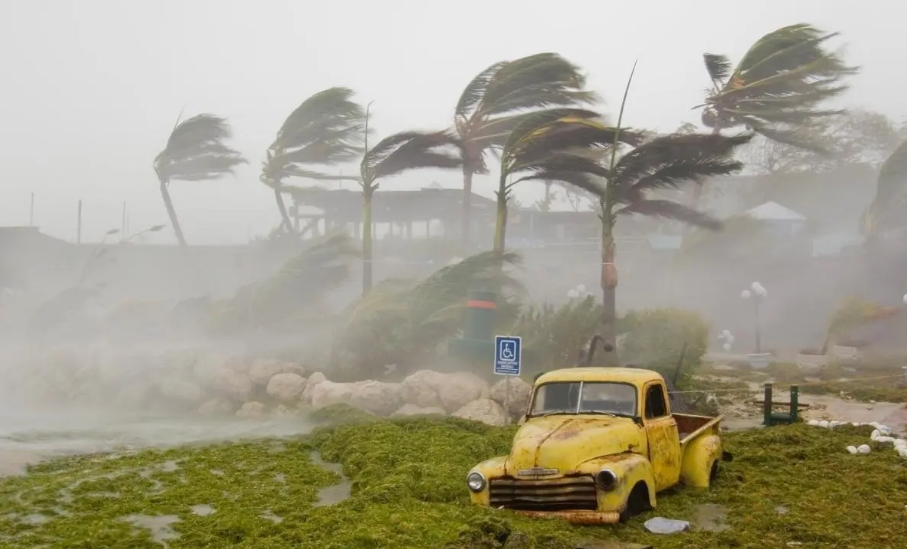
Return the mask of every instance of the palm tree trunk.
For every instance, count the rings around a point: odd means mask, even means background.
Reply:
[[[602,336],[606,342],[614,346],[613,352],[607,355],[608,365],[615,366],[619,365],[616,341],[617,331],[616,304],[616,288],[618,284],[618,274],[615,264],[615,242],[613,233],[614,223],[612,212],[613,206],[607,201],[602,201],[601,205],[602,211],[602,248],[601,285],[603,296]]]
[[[292,231],[292,226],[282,194],[281,188],[277,185],[274,189],[275,198],[281,217],[284,229],[287,233]]]
[[[502,176],[497,193],[497,202],[496,221],[494,241],[494,245],[493,250],[500,255],[504,255],[506,236],[507,212],[507,196],[505,183],[506,179]]]
[[[464,165],[463,172],[463,191],[461,220],[463,255],[468,256],[471,249],[471,205],[472,185],[473,172]]]
[[[372,286],[373,273],[372,266],[373,252],[372,229],[372,197],[373,191],[369,190],[364,190],[363,195],[364,199],[363,206],[363,226],[362,241],[363,281],[362,290],[363,296],[368,293]]]
[[[180,246],[186,247],[187,244],[171,199],[168,188],[169,182],[167,181],[160,181],[160,190],[170,222]]]
[[[689,204],[692,209],[698,209],[699,205],[704,189],[704,182],[700,183],[694,183]],[[716,135],[720,134],[721,128],[717,123],[712,129],[712,135]],[[692,230],[692,224],[687,229],[688,231]]]

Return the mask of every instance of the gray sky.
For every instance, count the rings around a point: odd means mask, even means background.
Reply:
[[[75,238],[77,200],[83,199],[83,240],[98,239],[106,229],[119,228],[122,203],[127,201],[133,232],[167,220],[151,164],[183,107],[187,117],[205,111],[228,117],[236,133],[233,144],[251,160],[235,177],[212,182],[172,183],[171,192],[190,244],[246,242],[248,236],[263,235],[279,221],[272,195],[257,181],[262,154],[287,114],[309,95],[330,86],[351,86],[364,103],[372,99],[378,137],[406,129],[438,129],[449,125],[457,96],[472,76],[495,61],[546,51],[557,51],[588,70],[591,86],[607,98],[606,112],[615,113],[633,59],[640,59],[626,115],[630,125],[670,131],[684,121],[699,122],[693,111],[708,83],[700,57],[704,51],[729,54],[736,61],[754,40],[777,27],[802,21],[842,33],[850,61],[864,66],[845,102],[878,110],[901,120],[907,113],[901,83],[907,82],[907,43],[901,34],[907,6],[890,0],[764,0],[743,13],[743,3],[714,0],[561,1],[493,0],[348,2],[269,0],[0,0],[0,66],[3,72],[0,127],[0,225],[27,225],[31,192],[36,194],[35,222],[47,233],[70,240]],[[411,187],[436,180],[447,187],[459,184],[457,173],[419,172],[384,182],[383,186]],[[491,176],[478,179],[478,193],[491,194]],[[174,242],[170,229],[154,236],[155,242]]]

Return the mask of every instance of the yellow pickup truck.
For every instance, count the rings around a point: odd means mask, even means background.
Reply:
[[[655,507],[657,493],[679,484],[697,488],[708,488],[717,473],[719,461],[731,459],[722,449],[719,427],[720,418],[672,413],[664,378],[657,372],[636,368],[578,367],[547,372],[536,380],[527,414],[513,441],[510,454],[481,462],[469,472],[466,479],[472,502],[481,505],[518,511],[537,516],[562,517],[575,524],[605,524],[621,522],[633,515]]]

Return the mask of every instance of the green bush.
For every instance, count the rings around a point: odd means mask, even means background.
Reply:
[[[532,358],[526,373],[530,375],[549,370],[576,366],[578,351],[585,348],[594,334],[601,328],[602,305],[592,296],[581,300],[572,300],[557,308],[549,304],[545,304],[539,308],[529,306],[522,311],[510,333],[523,337],[526,352],[531,354]]]
[[[707,351],[709,331],[708,325],[700,315],[692,311],[670,308],[662,308],[636,311],[631,311],[619,320],[619,332],[626,335],[620,349],[622,363],[629,363],[658,371],[667,377],[673,377],[683,346],[687,344],[682,365],[682,373],[689,374],[701,364],[702,359]]]

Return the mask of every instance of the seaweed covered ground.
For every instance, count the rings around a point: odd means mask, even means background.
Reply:
[[[799,425],[727,434],[726,446],[735,456],[712,491],[681,490],[659,496],[659,508],[624,525],[605,527],[571,527],[558,520],[531,520],[509,512],[483,509],[469,505],[464,482],[468,468],[484,458],[507,452],[515,427],[497,428],[457,419],[416,418],[395,420],[364,420],[323,427],[306,436],[116,454],[64,458],[32,467],[28,475],[0,480],[0,547],[101,548],[210,548],[231,547],[282,548],[567,548],[579,541],[610,539],[652,543],[656,548],[871,547],[902,547],[907,534],[907,463],[888,447],[860,457],[847,454],[845,446],[868,442],[867,430],[849,427],[834,431]],[[712,529],[658,537],[645,531],[642,523],[655,515],[706,523],[705,514]],[[352,497],[326,506],[323,489],[342,482],[341,476],[319,464],[318,458],[343,464],[343,474],[352,480]]]

